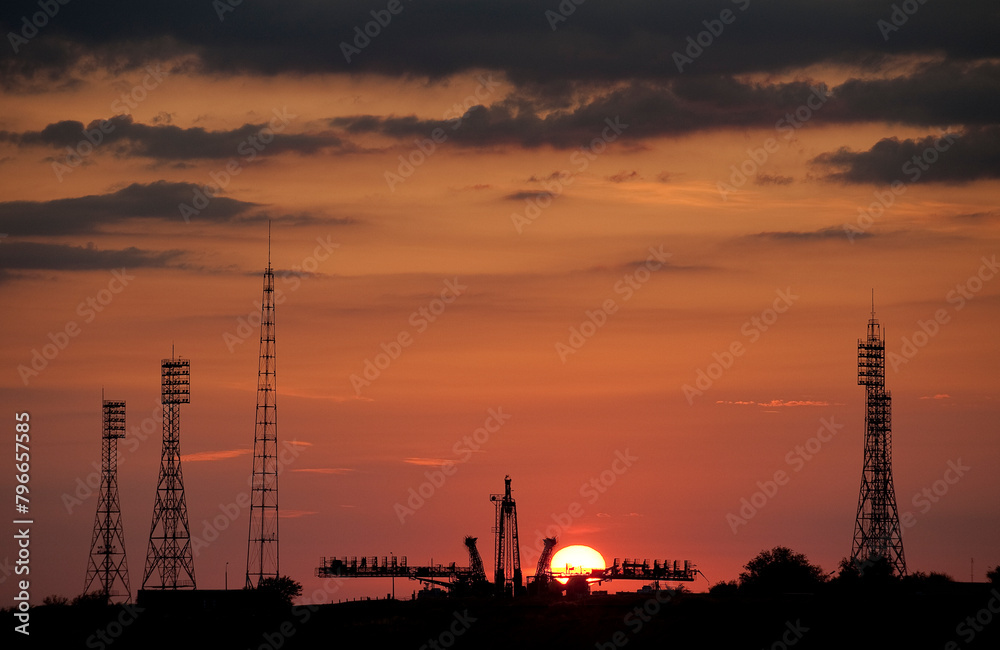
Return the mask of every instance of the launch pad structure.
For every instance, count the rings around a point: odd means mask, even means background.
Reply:
[[[322,578],[404,578],[442,587],[456,595],[473,593],[512,597],[523,595],[526,589],[521,582],[520,557],[517,536],[516,507],[512,494],[510,476],[505,476],[505,493],[491,495],[490,500],[496,504],[495,547],[497,551],[493,582],[488,581],[481,557],[476,546],[477,538],[468,536],[464,540],[469,553],[469,566],[460,566],[454,562],[447,564],[410,565],[406,556],[380,556],[323,557],[315,575]],[[562,573],[558,577],[588,583],[598,583],[615,580],[636,580],[648,582],[670,581],[693,582],[699,572],[691,561],[645,560],[615,558],[612,565],[603,569],[591,569]],[[556,588],[548,563],[556,544],[556,538],[546,538],[534,579],[536,586],[546,585],[550,590]]]

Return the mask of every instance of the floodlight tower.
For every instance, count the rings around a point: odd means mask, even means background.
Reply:
[[[257,588],[263,578],[275,578],[279,576],[278,551],[278,482],[276,408],[274,275],[271,267],[269,250],[267,268],[264,273],[261,317],[254,451],[251,484],[251,495],[246,578],[246,588]]]
[[[125,423],[126,403],[122,401],[103,400],[102,455],[102,473],[93,536],[85,582],[84,593],[99,593],[104,595],[108,602],[121,603],[130,601],[131,596],[117,482],[117,441],[125,436]]]
[[[161,360],[161,399],[163,410],[163,438],[160,470],[143,579],[143,589],[194,589],[196,584],[180,456],[180,405],[190,403],[190,360],[173,358]]]
[[[894,574],[901,576],[907,575],[892,474],[891,425],[891,393],[885,390],[885,349],[884,334],[876,317],[873,304],[867,332],[867,339],[858,341],[858,357],[859,361],[858,384],[866,387],[866,400],[864,462],[851,558],[858,565],[884,560]]]
[[[496,523],[494,529],[496,537],[496,563],[494,581],[498,593],[510,596],[519,595],[523,587],[517,527],[516,505],[511,493],[511,479],[509,475],[505,477],[505,494],[492,494],[490,498],[496,505]]]

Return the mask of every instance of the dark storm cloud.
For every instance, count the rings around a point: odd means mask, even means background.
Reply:
[[[731,79],[714,77],[677,81],[670,84],[634,83],[588,97],[572,109],[548,112],[532,97],[511,97],[487,106],[475,106],[462,117],[448,120],[427,120],[412,116],[389,116],[361,115],[332,118],[330,124],[351,133],[372,132],[399,139],[426,137],[437,129],[442,130],[450,142],[469,147],[509,144],[532,148],[546,145],[563,148],[591,145],[596,138],[611,141],[622,135],[644,137],[669,136],[719,128],[773,127],[782,116],[797,109],[813,94],[826,92],[823,86],[819,91],[806,82],[793,82],[766,86],[741,83]]]
[[[119,115],[106,120],[96,120],[85,126],[81,122],[68,120],[50,124],[39,131],[16,132],[0,131],[0,140],[23,146],[47,146],[62,149],[66,147],[76,148],[87,141],[84,131],[90,134],[89,140],[109,149],[119,156],[137,156],[166,160],[217,159],[253,155],[266,148],[268,154],[287,152],[311,154],[328,147],[342,147],[346,144],[338,137],[329,133],[307,134],[288,134],[272,131],[270,123],[246,124],[233,130],[209,131],[199,127],[183,128],[171,125],[148,125],[134,122],[131,115]],[[275,128],[284,128],[280,119]]]
[[[0,269],[29,270],[68,270],[72,271],[148,267],[161,268],[173,265],[184,252],[175,250],[154,252],[131,247],[124,249],[99,250],[90,245],[85,247],[68,245],[31,242],[12,242],[3,244],[0,250]]]
[[[197,186],[192,184],[159,181],[149,184],[132,184],[118,191],[106,194],[42,201],[10,201],[0,203],[0,230],[12,236],[83,234],[98,232],[103,226],[134,218],[149,218],[183,222],[177,206],[184,201],[190,203]],[[224,222],[249,217],[259,205],[226,197],[215,197],[198,218],[202,220]]]
[[[0,77],[7,83],[56,80],[82,60],[116,70],[170,57],[191,57],[206,72],[265,74],[340,72],[439,77],[480,68],[504,72],[517,83],[672,78],[679,74],[673,52],[684,52],[692,38],[707,29],[704,21],[717,21],[723,8],[735,16],[711,41],[684,69],[684,74],[733,74],[782,71],[823,62],[843,62],[876,67],[887,54],[941,54],[952,59],[992,58],[1000,55],[1000,17],[993,0],[959,0],[925,3],[897,30],[886,33],[877,22],[891,18],[892,4],[853,0],[838,2],[795,0],[736,0],[729,2],[652,2],[644,0],[579,4],[565,20],[558,20],[559,0],[512,0],[470,3],[466,0],[402,1],[402,9],[383,26],[375,25],[367,43],[360,37],[348,63],[340,43],[350,43],[387,3],[357,0],[323,3],[307,0],[229,3],[185,0],[168,3],[139,3],[110,0],[96,8],[85,3],[68,2],[27,41],[0,48]],[[34,0],[3,3],[0,13],[4,33],[22,33],[22,19],[39,11]]]
[[[916,126],[999,123],[1000,115],[993,108],[1000,104],[1000,64],[937,63],[918,66],[908,74],[886,79],[851,79],[831,89],[824,84],[801,81],[765,84],[716,75],[693,76],[662,83],[639,81],[587,94],[576,86],[577,101],[569,108],[551,110],[549,99],[526,95],[507,97],[488,106],[474,106],[463,117],[447,120],[421,119],[416,116],[357,115],[332,118],[329,125],[350,133],[375,133],[397,139],[425,138],[440,128],[450,142],[469,147],[510,144],[531,148],[547,145],[562,148],[587,146],[603,134],[610,118],[627,125],[626,139],[682,135],[706,130],[763,128],[776,130],[785,137],[804,124],[847,124],[873,122],[902,123]]]
[[[817,156],[812,162],[818,166],[833,170],[826,174],[826,179],[853,184],[879,184],[927,182],[940,183],[961,183],[981,179],[1000,178],[1000,126],[967,129],[962,134],[931,135],[918,139],[884,138],[866,151],[854,151],[844,148]]]
[[[919,66],[911,75],[882,79],[849,80],[835,89],[836,101],[829,112],[836,119],[852,121],[863,115],[883,121],[923,126],[942,126],[958,124],[975,125],[1000,123],[1000,114],[997,109],[1000,104],[1000,64],[992,63],[961,64],[953,62],[934,62]]]

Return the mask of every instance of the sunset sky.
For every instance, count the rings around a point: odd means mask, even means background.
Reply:
[[[198,587],[215,588],[243,586],[248,511],[232,513],[251,472],[262,275],[269,255],[276,275],[281,571],[305,584],[304,602],[386,594],[389,583],[357,580],[330,594],[313,574],[323,556],[406,554],[410,564],[468,561],[461,538],[474,535],[490,572],[494,494],[511,475],[525,574],[533,573],[544,534],[596,548],[607,558],[691,559],[712,582],[732,579],[759,550],[785,544],[831,572],[850,551],[863,459],[864,388],[857,385],[857,339],[865,336],[872,298],[886,337],[886,385],[892,391],[894,475],[908,569],[968,579],[1000,563],[1000,466],[997,323],[1000,319],[1000,11],[995,2],[824,2],[741,0],[710,2],[402,1],[91,3],[5,2],[0,15],[0,193],[1,402],[10,442],[16,411],[31,413],[32,597],[82,591],[97,501],[84,485],[101,461],[101,398],[127,400],[127,438],[121,442],[119,483],[132,590],[140,588],[160,459],[159,363],[172,352],[191,361],[191,403],[182,407],[181,446],[191,529],[201,541],[195,563]],[[0,551],[0,593],[11,603],[16,549],[9,534]],[[781,470],[789,476],[749,518],[739,510]],[[451,472],[422,504],[410,497],[443,468]],[[9,461],[0,483],[12,501],[15,481]],[[396,581],[397,595],[419,588]]]

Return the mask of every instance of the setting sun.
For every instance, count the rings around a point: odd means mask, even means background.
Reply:
[[[604,558],[597,550],[585,545],[573,545],[561,549],[554,554],[550,564],[553,575],[560,583],[567,584],[569,577],[559,577],[588,574],[593,570],[606,569],[606,564]]]

